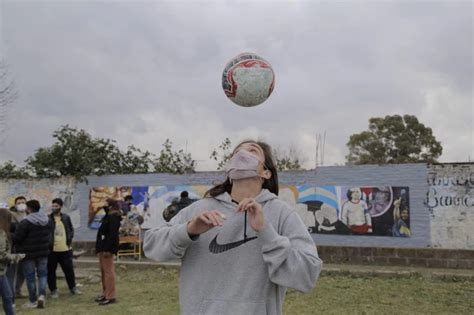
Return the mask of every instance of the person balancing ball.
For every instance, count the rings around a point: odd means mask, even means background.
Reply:
[[[279,187],[277,170],[270,145],[260,141],[247,140],[239,144],[233,151],[225,169],[225,180],[208,190],[202,198],[183,209],[168,222],[163,222],[156,227],[146,231],[144,239],[144,252],[148,258],[160,261],[181,259],[180,278],[180,314],[282,314],[285,294],[288,287],[304,292],[309,292],[314,288],[322,266],[314,241],[297,212],[286,202],[278,198]]]
[[[270,63],[256,54],[252,53],[242,53],[230,60],[225,67],[222,76],[222,85],[225,95],[234,103],[243,107],[251,107],[256,106],[264,102],[272,93],[275,83],[275,75]]]

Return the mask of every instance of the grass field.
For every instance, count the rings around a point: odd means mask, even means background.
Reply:
[[[320,278],[315,290],[309,294],[302,294],[292,290],[288,291],[284,307],[285,314],[320,314],[325,313],[338,314],[474,314],[474,282],[435,280],[429,280],[419,277],[386,278],[374,277],[357,277],[348,275],[326,274]],[[178,270],[173,268],[151,267],[143,270],[131,268],[127,269],[117,268],[117,292],[118,303],[106,306],[98,306],[92,300],[100,291],[100,283],[98,283],[98,271],[94,269],[80,269],[76,272],[85,277],[80,280],[84,294],[80,296],[70,296],[67,292],[64,279],[59,279],[60,298],[56,300],[48,299],[45,310],[25,310],[20,307],[27,300],[21,299],[17,301],[18,314],[166,314],[179,314],[178,289]]]

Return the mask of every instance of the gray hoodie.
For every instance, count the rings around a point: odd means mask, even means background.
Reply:
[[[182,264],[180,278],[180,305],[182,314],[281,314],[287,286],[307,293],[314,287],[323,263],[318,256],[315,244],[298,214],[290,208],[288,204],[280,200],[267,190],[263,190],[256,199],[263,207],[264,216],[267,223],[266,227],[257,234],[247,223],[246,236],[244,240],[244,214],[235,212],[237,205],[233,203],[229,194],[225,193],[213,198],[205,198],[194,203],[179,212],[172,220],[146,232],[144,243],[144,250],[147,257],[160,261],[182,258]],[[192,240],[187,233],[187,222],[196,215],[207,210],[219,210],[227,216],[223,226],[214,228]]]
[[[45,212],[41,211],[40,211],[29,214],[24,219],[35,225],[44,226],[46,226],[47,225],[49,221],[49,217],[48,216]]]

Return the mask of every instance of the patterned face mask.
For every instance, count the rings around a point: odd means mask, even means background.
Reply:
[[[245,150],[240,150],[232,156],[226,166],[226,173],[230,179],[235,180],[247,178],[255,177],[259,176],[257,172],[258,167],[259,163],[262,163],[255,155]]]

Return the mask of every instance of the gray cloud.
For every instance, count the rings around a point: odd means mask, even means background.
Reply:
[[[200,163],[200,169],[212,168],[214,163],[206,161],[211,151],[227,136],[236,142],[243,138],[261,137],[276,146],[287,147],[293,144],[306,154],[309,168],[314,164],[315,134],[327,131],[326,164],[343,163],[346,152],[345,144],[351,134],[366,130],[369,117],[408,113],[416,115],[424,124],[433,128],[435,136],[443,142],[444,152],[441,161],[466,161],[469,155],[474,159],[473,126],[472,2],[333,2],[182,2],[5,2],[2,8],[2,49],[15,76],[21,96],[11,112],[12,125],[6,142],[3,159],[23,160],[39,146],[52,143],[51,132],[65,122],[86,129],[96,136],[116,139],[123,146],[134,144],[157,153],[167,137],[181,148],[186,147]],[[238,53],[249,50],[257,52],[271,62],[276,73],[276,87],[270,99],[259,107],[249,109],[239,108],[227,100],[220,86],[220,75],[226,62]]]

